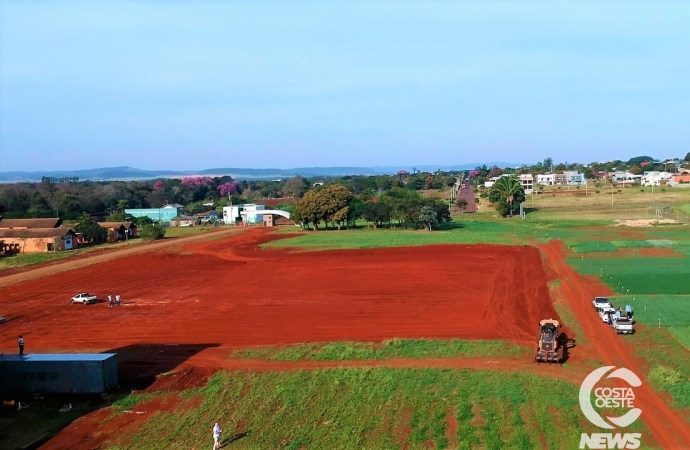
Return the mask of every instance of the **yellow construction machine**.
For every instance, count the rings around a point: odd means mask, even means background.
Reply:
[[[561,325],[557,320],[551,319],[545,319],[540,322],[540,333],[538,345],[534,358],[534,362],[561,363],[563,360],[565,344],[562,341],[562,336],[560,332]]]

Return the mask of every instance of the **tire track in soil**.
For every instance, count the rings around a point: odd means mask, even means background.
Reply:
[[[565,298],[598,355],[607,365],[628,368],[640,376],[643,372],[644,362],[633,357],[634,349],[631,344],[622,339],[601,323],[591,306],[590,300],[597,295],[610,295],[610,289],[598,280],[581,276],[567,265],[564,244],[559,241],[553,241],[540,247],[548,257],[547,261],[555,273],[561,280],[561,287]],[[690,427],[677,412],[672,409],[646,382],[640,387],[635,389],[635,403],[643,412],[641,417],[659,445],[666,449],[676,449],[687,448],[690,443]]]
[[[519,357],[490,358],[474,357],[436,358],[394,358],[378,360],[306,361],[278,361],[247,359],[227,359],[223,354],[228,350],[223,348],[209,348],[193,356],[178,368],[182,369],[191,367],[217,370],[238,371],[267,372],[279,371],[318,370],[349,368],[396,368],[433,369],[465,369],[528,373],[557,379],[575,384],[579,384],[586,374],[582,371],[570,370],[564,370],[559,364],[535,364],[531,358]]]

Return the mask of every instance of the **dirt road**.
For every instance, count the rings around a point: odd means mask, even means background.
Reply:
[[[610,295],[609,289],[596,279],[581,276],[567,265],[565,248],[561,242],[553,241],[541,247],[548,257],[548,262],[557,277],[561,279],[561,289],[584,332],[591,342],[596,352],[596,356],[600,358],[608,365],[627,368],[642,377],[645,373],[644,362],[634,357],[634,348],[623,338],[601,323],[600,319],[591,306],[591,299],[598,295]],[[642,410],[642,418],[652,433],[659,445],[666,449],[682,449],[690,446],[690,428],[680,415],[647,384],[643,383],[641,387],[635,389],[635,406]]]

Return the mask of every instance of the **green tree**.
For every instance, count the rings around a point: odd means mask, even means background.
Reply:
[[[76,233],[81,233],[84,237],[85,240],[92,242],[102,242],[108,239],[108,230],[102,227],[88,215],[82,215],[79,219],[77,224],[74,229]]]
[[[362,217],[362,212],[365,204],[366,203],[359,198],[353,198],[350,202],[348,206],[348,226],[356,226],[356,221]]]
[[[686,162],[690,162],[690,152],[688,152],[685,156],[684,161]]]
[[[504,217],[513,215],[520,203],[524,201],[525,197],[524,190],[516,176],[511,175],[499,178],[489,192],[489,198],[491,202],[495,204],[498,212]],[[507,205],[507,210],[500,205],[502,201]]]
[[[548,158],[545,158],[542,165],[543,165],[544,169],[548,172],[552,170],[553,163],[553,159],[550,157],[546,157]]]
[[[366,220],[373,223],[375,229],[376,228],[386,222],[390,222],[392,210],[389,205],[379,202],[367,202],[363,205],[362,212],[362,217]]]
[[[139,229],[146,225],[153,224],[154,224],[154,221],[150,218],[146,216],[141,216],[143,217],[137,217],[133,219],[133,221]]]
[[[125,222],[134,221],[134,217],[130,214],[122,212],[117,212],[106,217],[106,221],[109,222]]]
[[[456,200],[456,204],[460,210],[465,211],[468,205],[468,201],[463,198],[459,198]]]
[[[642,173],[642,171],[640,167],[636,166],[632,166],[629,171],[630,171],[630,173],[634,175],[638,175]]]
[[[345,186],[338,184],[333,184],[318,192],[318,196],[320,197],[320,204],[322,209],[321,214],[325,222],[338,223],[338,229],[340,229],[341,223],[347,220],[347,211],[346,209],[349,203],[353,198],[352,194]]]
[[[128,206],[128,200],[126,199],[120,199],[117,203],[117,207],[119,211],[124,212],[124,208],[125,210]]]
[[[419,215],[419,222],[425,226],[430,232],[433,226],[438,224],[438,219],[437,214],[433,207],[428,205],[426,205],[421,208]]]
[[[295,212],[305,227],[309,227],[311,223],[314,231],[317,231],[319,224],[323,218],[323,211],[324,209],[321,204],[322,198],[317,191],[312,189],[306,192],[295,209]]]
[[[349,215],[349,208],[350,207],[346,206],[339,210],[331,216],[331,221],[337,225],[338,230],[340,230],[342,225],[347,226]]]
[[[165,229],[162,225],[156,224],[147,224],[142,227],[139,231],[139,235],[144,241],[162,239],[165,235]]]

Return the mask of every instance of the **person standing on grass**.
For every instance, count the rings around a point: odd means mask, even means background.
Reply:
[[[119,294],[116,294],[115,298],[116,306],[118,306],[118,308],[121,304],[121,298]]]
[[[630,304],[627,304],[625,308],[627,318],[629,319],[632,318],[632,308]]]
[[[218,422],[215,422],[215,424],[213,428],[213,433],[214,443],[213,450],[216,450],[221,448],[221,441],[220,441],[222,433],[222,430]]]
[[[18,343],[19,349],[19,355],[22,356],[23,356],[24,352],[24,348],[25,342],[23,336],[24,335],[19,335]]]

